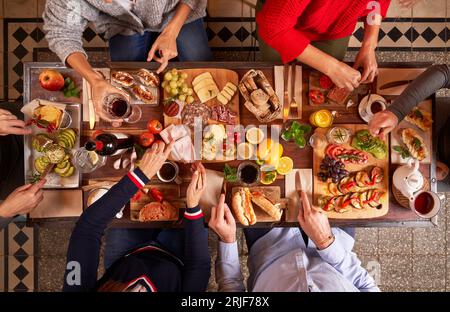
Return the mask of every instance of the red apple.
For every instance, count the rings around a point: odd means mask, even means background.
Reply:
[[[64,86],[64,78],[61,73],[55,70],[50,69],[46,69],[41,72],[39,76],[39,80],[41,87],[47,90],[52,91],[56,91],[61,90]]]

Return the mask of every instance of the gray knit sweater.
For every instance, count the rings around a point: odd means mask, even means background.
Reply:
[[[128,0],[116,0],[111,3],[107,3],[103,0],[47,0],[43,15],[44,23],[44,29],[50,49],[57,54],[64,63],[69,55],[75,52],[80,52],[86,54],[82,46],[82,34],[88,22],[93,22],[98,33],[104,33],[106,40],[117,34],[130,35],[138,33],[142,34],[146,31],[160,32],[164,29],[174,14],[178,3],[181,2],[187,4],[192,10],[186,22],[190,22],[205,16],[207,0],[135,0],[131,9],[118,3],[129,4]]]

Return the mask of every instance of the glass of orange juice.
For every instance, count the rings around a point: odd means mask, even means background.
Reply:
[[[335,111],[331,112],[330,110],[326,109],[322,109],[312,113],[310,116],[310,123],[314,126],[322,128],[326,128],[331,126],[333,122],[334,116],[335,118],[336,112]]]

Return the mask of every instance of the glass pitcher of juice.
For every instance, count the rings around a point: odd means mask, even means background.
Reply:
[[[310,123],[314,126],[322,128],[326,128],[331,126],[333,122],[334,117],[336,113],[337,112],[331,112],[330,110],[326,109],[322,109],[312,113],[310,116]]]

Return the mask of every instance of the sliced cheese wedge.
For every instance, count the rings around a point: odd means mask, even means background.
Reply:
[[[210,72],[205,72],[195,77],[192,82],[192,85],[195,86],[203,80],[208,78],[212,80],[213,78]]]
[[[223,90],[219,93],[227,99],[227,101],[230,101],[232,97],[232,95],[231,95],[224,90]]]
[[[222,95],[222,92],[217,95],[217,99],[221,104],[225,105],[227,104],[229,100]]]
[[[202,103],[204,103],[216,97],[219,93],[217,86],[213,85],[215,86],[210,86],[199,89],[196,93]]]
[[[226,87],[228,87],[234,91],[232,92],[236,92],[237,91],[237,87],[232,83],[231,82],[227,82],[225,86]]]
[[[223,88],[223,92],[225,92],[231,97],[233,97],[235,93],[235,91],[233,91],[230,87],[226,86]]]
[[[193,86],[194,91],[196,91],[196,92],[201,89],[208,86],[215,86],[217,89],[217,86],[213,80],[208,78],[199,82],[197,85]]]

